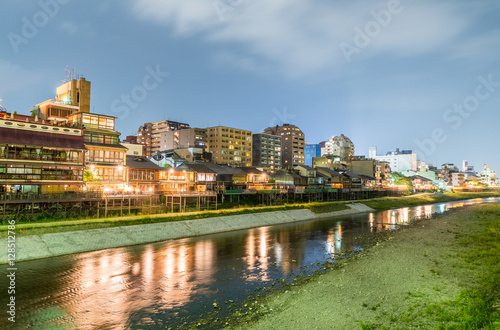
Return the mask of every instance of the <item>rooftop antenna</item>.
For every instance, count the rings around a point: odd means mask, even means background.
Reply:
[[[79,80],[82,76],[79,74],[75,72],[77,71],[73,68],[70,68],[67,66],[66,65],[65,72],[66,70],[65,79],[61,82],[66,83],[67,83],[74,79]]]

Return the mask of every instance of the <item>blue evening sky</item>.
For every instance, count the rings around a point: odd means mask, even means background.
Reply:
[[[316,143],[342,133],[350,137],[355,144],[357,155],[367,155],[369,146],[377,146],[379,155],[396,148],[419,150],[419,158],[438,166],[447,161],[460,165],[465,158],[480,171],[485,162],[500,172],[500,155],[498,151],[500,110],[500,5],[499,1],[432,0],[349,1],[303,0],[45,0],[35,1],[3,0],[0,12],[0,96],[3,107],[27,114],[34,104],[55,97],[55,89],[65,77],[65,67],[69,66],[92,82],[92,111],[118,117],[117,128],[124,136],[136,134],[140,123],[168,119],[185,122],[194,127],[224,125],[259,132],[266,127],[284,122],[296,124],[305,132],[307,142]],[[150,73],[159,71],[155,79]]]

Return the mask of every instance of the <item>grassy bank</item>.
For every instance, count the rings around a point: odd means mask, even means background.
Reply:
[[[302,209],[308,209],[315,213],[325,213],[349,209],[345,202],[328,202],[326,203],[288,204],[281,206],[267,206],[250,208],[232,209],[228,209],[213,211],[203,211],[180,214],[167,214],[152,216],[139,216],[112,218],[91,219],[77,220],[67,220],[51,222],[16,224],[16,235],[20,236],[37,235],[49,233],[74,231],[115,227],[176,221],[208,218],[233,215],[247,214]],[[0,226],[0,238],[6,238],[7,234],[8,226]]]
[[[290,286],[255,303],[234,317],[240,323],[231,325],[242,328],[269,329],[316,328],[361,329],[405,329],[414,328],[437,329],[500,329],[500,204],[487,204],[457,209],[429,220],[424,220],[396,231],[382,233],[377,244],[362,254],[343,260],[336,265],[325,266],[333,270],[323,274],[313,276],[296,285]]]
[[[446,202],[477,198],[500,197],[500,192],[490,192],[476,193],[466,192],[464,193],[450,193],[440,194],[440,193],[421,196],[413,197],[389,197],[370,200],[363,203],[374,209],[387,209],[403,207],[408,207],[442,202]]]
[[[47,221],[32,223],[16,223],[17,236],[37,235],[58,232],[65,232],[135,225],[177,221],[208,218],[221,216],[290,210],[297,209],[309,209],[316,213],[324,213],[337,211],[349,208],[346,204],[351,202],[343,201],[336,202],[321,202],[288,204],[276,206],[243,207],[230,209],[225,209],[214,211],[204,211],[169,214],[162,214],[147,216],[134,216],[112,217],[95,219],[95,218],[72,220]],[[357,201],[375,209],[389,209],[395,207],[405,207],[433,203],[475,198],[488,197],[498,197],[500,194],[496,192],[494,193],[469,193],[437,194],[414,197],[390,197],[359,201]],[[0,238],[6,238],[8,226],[3,224],[0,228]]]

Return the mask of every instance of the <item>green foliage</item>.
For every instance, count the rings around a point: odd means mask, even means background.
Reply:
[[[406,185],[408,191],[412,191],[413,189],[413,183],[412,179],[401,174],[397,172],[394,172],[390,174],[391,176],[391,182],[397,185]]]
[[[102,177],[99,176],[96,169],[85,169],[83,174],[83,178],[84,182],[97,182],[102,180]]]
[[[402,198],[396,197],[389,197],[367,201],[363,201],[363,204],[375,209],[390,209],[396,207],[407,207],[443,202],[454,201],[478,198],[499,197],[500,195],[498,192],[470,193],[471,192],[459,192],[461,193],[437,194],[414,197],[406,197]]]

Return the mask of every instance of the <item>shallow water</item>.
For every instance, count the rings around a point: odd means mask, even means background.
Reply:
[[[220,318],[227,313],[227,302],[234,301],[235,307],[241,306],[248,295],[260,286],[269,285],[277,279],[290,279],[304,272],[309,273],[319,269],[324,262],[333,260],[339,253],[366,248],[355,239],[364,234],[397,228],[415,219],[428,218],[437,213],[443,213],[452,208],[481,203],[498,202],[498,198],[489,198],[405,208],[289,224],[264,227],[192,238],[188,238],[138,246],[127,247],[17,263],[16,282],[16,328],[76,328],[80,329],[95,328],[102,329],[176,327],[186,321],[192,321],[218,310]],[[8,282],[7,276],[7,265],[1,265],[0,274],[1,306],[6,306]],[[12,327],[4,311],[0,321],[0,327]]]

